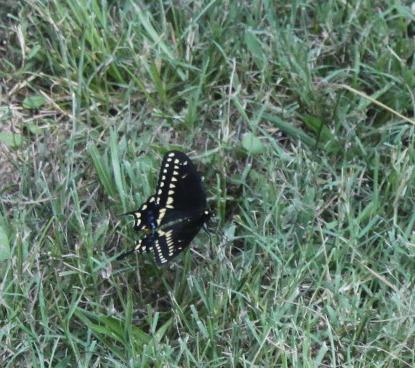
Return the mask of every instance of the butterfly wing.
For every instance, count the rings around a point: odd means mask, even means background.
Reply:
[[[171,226],[166,228],[165,233],[166,242],[168,253],[169,260],[173,258],[177,255],[184,249],[189,246],[191,242],[200,230],[205,222],[207,221],[210,216],[209,212],[204,210],[203,212],[198,214],[194,214],[190,217],[186,217],[181,222],[175,223]]]
[[[170,151],[164,155],[161,167],[156,193],[156,203],[162,208],[171,209],[175,209],[183,211],[194,209],[202,209],[206,208],[206,197],[200,176],[195,167],[187,155],[182,152],[176,151]]]
[[[206,210],[204,212],[194,216],[180,219],[171,225],[149,234],[137,243],[135,250],[141,253],[152,251],[154,254],[155,260],[158,265],[164,265],[175,257],[187,247],[200,230],[203,224],[207,220],[208,214]]]

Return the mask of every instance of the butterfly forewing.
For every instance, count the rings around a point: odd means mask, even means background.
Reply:
[[[165,155],[162,162],[156,194],[156,202],[161,208],[181,210],[204,209],[206,206],[206,197],[203,188],[200,176],[193,164],[186,154],[176,151],[171,151]]]

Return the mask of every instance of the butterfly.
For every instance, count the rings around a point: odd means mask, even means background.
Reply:
[[[162,265],[167,263],[187,247],[203,226],[207,222],[211,215],[207,207],[206,195],[203,188],[201,178],[192,162],[185,153],[177,151],[170,151],[165,154],[162,162],[155,194],[149,197],[147,201],[143,203],[139,209],[125,214],[134,216],[134,230],[145,233],[145,237],[137,242],[134,249],[122,254],[117,258],[122,258],[133,252],[143,253],[148,252],[153,252],[156,263]]]

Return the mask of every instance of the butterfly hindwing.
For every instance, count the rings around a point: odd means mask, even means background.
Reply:
[[[171,247],[168,249],[172,252],[169,253],[169,257],[173,257],[179,253],[190,244],[190,243],[200,230],[203,224],[208,219],[209,214],[206,210],[201,213],[195,214],[191,217],[187,217],[167,228],[165,232],[169,234],[168,238],[170,241]]]
[[[205,212],[196,214],[192,217],[183,218],[164,228],[156,230],[154,233],[149,234],[137,243],[136,250],[141,253],[152,251],[154,254],[155,260],[158,265],[163,265],[172,259],[188,246],[199,231],[209,215],[207,211],[203,211]]]
[[[175,245],[173,241],[173,229],[164,231],[162,230],[158,230],[146,236],[136,244],[135,250],[140,253],[150,252],[149,251],[153,252],[155,260],[158,265],[162,265],[168,262],[182,250],[182,247]]]

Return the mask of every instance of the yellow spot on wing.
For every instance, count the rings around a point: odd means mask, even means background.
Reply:
[[[166,212],[166,208],[162,208],[161,210],[160,208],[159,215],[157,220],[157,224],[160,225],[164,217]],[[159,234],[162,235],[161,232],[163,231],[159,230]]]
[[[143,246],[142,241],[139,241],[135,248],[133,248],[137,251],[140,251]]]

